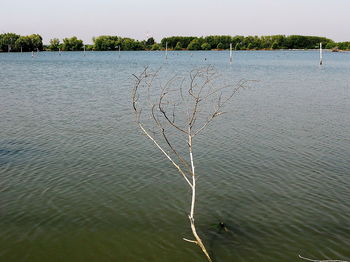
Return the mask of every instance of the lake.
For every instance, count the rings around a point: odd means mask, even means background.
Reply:
[[[324,65],[320,67],[318,51],[238,51],[233,53],[233,64],[229,63],[229,51],[168,52],[168,60],[164,60],[164,52],[125,52],[79,52],[42,52],[32,58],[30,53],[0,53],[0,260],[8,262],[16,261],[85,262],[119,261],[156,262],[185,262],[206,261],[199,248],[181,239],[192,237],[187,216],[190,202],[190,191],[183,179],[153,144],[142,135],[136,124],[131,105],[131,91],[134,81],[132,74],[139,74],[146,65],[155,70],[161,67],[162,80],[169,79],[176,74],[189,79],[190,70],[212,64],[224,78],[236,83],[242,79],[257,80],[249,83],[250,88],[240,91],[225,109],[226,114],[216,120],[194,143],[195,162],[199,176],[197,184],[196,226],[214,261],[260,262],[299,261],[298,255],[316,259],[350,259],[350,53],[324,53]],[[223,221],[229,230],[220,230],[216,225]]]

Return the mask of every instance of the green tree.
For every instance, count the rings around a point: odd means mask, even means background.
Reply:
[[[253,36],[248,36],[244,38],[243,43],[245,47],[246,45],[247,49],[253,49],[254,47],[253,43],[255,42],[255,37]]]
[[[189,44],[187,47],[188,50],[200,50],[201,48],[201,46],[198,39],[193,39]]]
[[[328,44],[324,47],[327,49],[331,49],[336,47],[337,45],[338,44],[334,42],[331,42],[327,43]]]
[[[155,51],[160,50],[160,45],[156,43],[154,43],[151,48],[151,50]]]
[[[240,45],[238,45],[240,48],[242,41],[243,43],[244,37],[244,36],[234,36],[232,39],[232,44],[233,46],[237,46],[238,43]]]
[[[90,51],[94,50],[94,45],[93,44],[84,45],[86,46],[86,51]]]
[[[261,49],[263,48],[261,39],[257,36],[254,36],[252,44],[254,50],[255,49]]]
[[[285,49],[286,47],[286,36],[284,35],[274,35],[270,37],[271,39],[271,44],[272,42],[271,47],[273,43],[276,42],[279,49]],[[267,48],[269,48],[268,44],[266,47]]]
[[[322,43],[323,47],[324,46],[328,45],[326,44],[334,41],[324,37],[312,36],[311,36],[291,35],[287,37],[286,38],[285,42],[286,48],[293,49],[312,49],[319,48],[319,43]]]
[[[349,50],[350,48],[350,42],[338,42],[337,45],[340,50]]]
[[[18,38],[15,43],[15,49],[19,51],[21,50],[25,52],[32,51],[33,51],[31,46],[31,42],[29,37],[27,36],[22,36]]]
[[[103,36],[94,37],[93,39],[94,47],[95,50],[100,51],[116,50],[120,44],[121,38],[117,36],[107,36]]]
[[[211,45],[208,43],[204,43],[201,45],[201,49],[204,50],[211,50]]]
[[[177,50],[182,50],[181,42],[177,42],[177,43],[174,49]]]
[[[167,42],[169,50],[170,49],[174,49],[179,41],[182,47],[187,47],[193,39],[199,39],[196,37],[189,37],[177,36],[173,36],[171,37],[163,38],[161,41],[161,45],[164,49],[165,48]]]
[[[152,46],[155,42],[155,41],[153,37],[151,37],[147,39],[146,44],[148,46]]]
[[[30,39],[32,47],[34,50],[39,49],[39,50],[43,50],[43,48],[42,37],[40,35],[36,34],[33,34],[28,36]]]
[[[58,51],[60,47],[60,42],[58,38],[54,38],[49,41],[50,45],[48,47],[49,50],[54,51]]]
[[[220,42],[220,43],[217,44],[217,49],[222,50],[220,49],[224,49],[224,44]]]
[[[217,46],[220,42],[223,46],[223,47],[219,49],[228,49],[230,45],[230,43],[233,43],[233,39],[231,36],[225,35],[216,35],[212,36],[208,36],[203,39],[203,43],[205,42],[211,45],[211,47],[217,47]]]
[[[81,51],[83,48],[83,41],[79,39],[76,39],[78,38],[74,36],[70,38],[64,38],[63,40],[62,49],[65,51]]]
[[[133,40],[135,39],[127,38],[123,38],[121,42],[122,49],[125,50],[144,50],[145,48],[143,44],[138,41]]]
[[[271,44],[271,49],[279,49],[279,46],[277,41],[274,41],[272,45]]]
[[[30,51],[43,50],[43,47],[42,38],[40,35],[36,34],[31,34],[33,35],[23,36],[20,37],[16,40],[15,45],[15,49],[16,51],[20,51],[21,50],[26,52]]]
[[[241,50],[241,44],[240,43],[236,43],[235,48],[235,50]]]
[[[273,43],[272,41],[272,37],[270,36],[261,36],[260,39],[260,48],[265,49],[270,49]]]
[[[0,50],[3,51],[7,52],[10,48],[10,51],[16,51],[15,48],[15,43],[20,36],[14,33],[5,33],[0,35]]]
[[[152,49],[152,47],[155,43],[153,38],[150,38],[146,41],[138,41],[131,38],[124,38],[116,36],[101,36],[97,37],[93,38],[94,45],[94,49],[100,51],[117,50],[119,47],[123,50],[141,50]]]

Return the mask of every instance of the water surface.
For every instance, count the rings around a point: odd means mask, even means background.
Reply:
[[[313,258],[350,260],[350,131],[350,53],[324,53],[324,66],[318,66],[318,53],[314,51],[234,52],[233,64],[228,64],[228,52],[170,52],[166,62],[163,52],[122,52],[120,57],[114,52],[67,52],[60,56],[55,52],[43,52],[34,58],[28,53],[0,53],[0,261],[35,261],[89,261],[192,262],[205,260],[198,248],[182,240],[191,236],[187,215],[190,193],[185,183],[154,146],[137,129],[131,108],[130,95],[134,73],[139,73],[146,66],[156,69],[162,66],[162,76],[166,78],[175,75],[188,76],[191,69],[211,64],[227,79],[237,82],[242,79],[259,80],[250,84],[251,88],[241,91],[225,111],[229,112],[208,128],[195,143],[195,158],[198,175],[198,199],[196,213],[198,230],[215,261],[259,262],[298,261],[298,254]],[[228,226],[229,232],[222,232],[212,225],[222,221]]]

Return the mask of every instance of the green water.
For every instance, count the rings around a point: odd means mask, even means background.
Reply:
[[[318,53],[314,51],[235,52],[232,65],[228,63],[228,52],[208,52],[170,52],[166,63],[162,52],[122,52],[121,58],[114,52],[61,53],[41,53],[33,59],[30,54],[0,53],[0,261],[58,261],[137,261],[144,262],[206,261],[201,252],[196,246],[181,240],[192,236],[187,217],[189,210],[190,193],[185,183],[155,147],[138,130],[133,117],[130,96],[134,73],[138,73],[146,66],[156,69],[162,66],[162,77],[166,78],[176,74],[187,77],[191,69],[211,64],[226,78],[236,82],[242,79],[258,80],[242,91],[226,109],[227,113],[195,141],[195,162],[199,176],[196,221],[198,230],[214,261],[222,262],[231,261],[259,262],[298,261],[299,254],[312,258],[350,260],[350,169],[350,55],[346,53],[324,53],[324,66],[318,66]],[[221,231],[213,225],[223,220],[229,231]]]

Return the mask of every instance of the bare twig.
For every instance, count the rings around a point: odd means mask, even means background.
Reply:
[[[191,230],[195,240],[191,240],[184,238],[185,241],[194,243],[200,247],[207,260],[211,262],[210,256],[196,230],[195,221],[196,184],[198,177],[195,170],[193,151],[193,139],[213,121],[213,119],[223,114],[222,109],[243,86],[243,82],[235,86],[218,84],[219,76],[213,67],[210,66],[193,70],[191,70],[188,88],[184,93],[184,85],[185,79],[177,76],[170,78],[161,89],[158,99],[152,102],[155,93],[151,91],[154,83],[157,79],[158,72],[154,73],[149,73],[147,68],[139,75],[134,75],[136,81],[132,93],[132,104],[137,123],[142,131],[156,146],[176,168],[191,188],[191,200],[189,217]],[[188,155],[184,153],[170,141],[169,131],[178,131],[178,135],[182,136],[186,144]],[[143,103],[139,100],[144,97],[148,98],[146,104],[149,108],[150,118],[145,118],[142,113]],[[157,138],[155,133],[151,135],[153,129],[145,127],[147,122],[151,119],[159,131]],[[214,106],[213,111],[208,111],[207,107],[212,104]],[[147,88],[145,96],[141,94],[143,87]],[[169,148],[171,153],[166,152],[164,147]],[[172,86],[179,84],[176,88]],[[213,98],[212,102],[208,98]],[[184,104],[186,108],[181,108]]]

